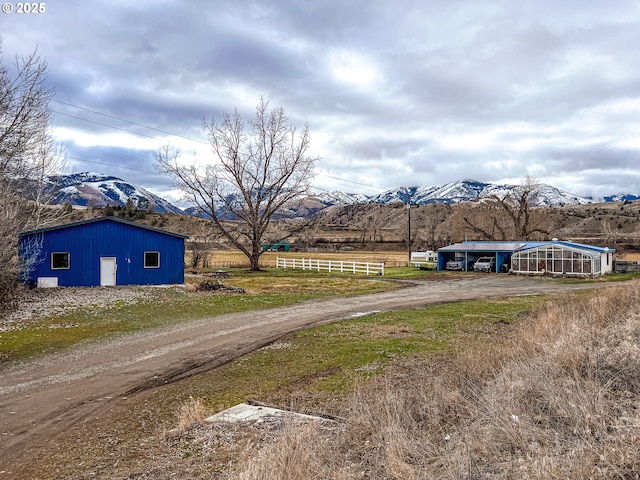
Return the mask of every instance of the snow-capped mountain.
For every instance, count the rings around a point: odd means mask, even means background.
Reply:
[[[164,199],[139,186],[135,186],[117,177],[91,172],[83,172],[78,174],[54,176],[49,177],[49,182],[53,195],[51,203],[58,204],[69,203],[74,206],[90,206],[103,207],[108,205],[113,206],[124,206],[130,199],[135,206],[145,205],[146,209],[161,213],[169,212],[178,213],[184,213],[180,209]]]
[[[633,201],[640,200],[640,196],[632,194],[619,194],[617,195],[605,196],[604,199],[605,202],[628,202]]]
[[[390,203],[399,202],[420,205],[435,203],[453,204],[481,199],[493,195],[501,197],[519,188],[519,185],[501,185],[481,182],[473,180],[465,180],[441,185],[421,187],[402,187],[391,189],[376,195],[354,194],[337,191],[330,192],[324,191],[315,193],[287,207],[278,217],[285,218],[306,217],[329,207],[369,203]],[[123,206],[130,199],[136,206],[145,205],[149,209],[160,213],[167,212],[196,215],[195,209],[180,209],[164,199],[141,187],[133,185],[119,178],[98,173],[85,172],[76,174],[50,177],[51,188],[55,197],[52,203],[61,204],[67,202],[76,206]],[[541,184],[536,199],[536,205],[541,206],[596,203],[639,200],[639,196],[627,194],[614,195],[601,198],[597,197],[580,197],[558,189],[549,185]]]
[[[346,205],[372,202],[371,197],[364,194],[354,194],[336,191],[323,191],[311,194],[310,197],[327,206],[338,205]]]
[[[441,185],[422,187],[402,187],[388,190],[378,195],[367,196],[360,194],[352,195],[339,192],[325,192],[314,195],[325,204],[342,204],[342,205],[373,202],[378,203],[390,203],[399,202],[420,205],[435,203],[441,203],[454,204],[462,202],[475,200],[494,195],[501,197],[518,189],[519,185],[500,185],[480,182],[473,180],[465,180]],[[543,184],[539,188],[536,205],[539,206],[575,204],[584,204],[604,202],[605,198],[585,197],[580,197],[558,189],[549,185]]]

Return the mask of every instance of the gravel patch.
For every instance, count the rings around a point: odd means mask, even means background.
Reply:
[[[169,288],[167,287],[148,286],[138,287],[115,287],[59,288],[36,289],[24,291],[16,309],[3,317],[0,317],[0,332],[4,332],[24,328],[28,323],[40,320],[45,317],[60,315],[79,309],[104,309],[116,306],[128,305],[153,299],[157,288]],[[67,328],[67,324],[54,324],[48,328]]]

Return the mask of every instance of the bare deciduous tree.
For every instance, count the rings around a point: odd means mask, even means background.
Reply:
[[[267,101],[261,99],[247,130],[237,109],[233,114],[225,114],[220,123],[213,118],[210,122],[204,121],[203,126],[208,135],[215,162],[200,168],[195,165],[183,165],[179,160],[179,154],[164,146],[157,154],[158,167],[161,172],[171,175],[188,202],[197,206],[202,214],[211,218],[215,225],[231,243],[248,257],[251,270],[259,270],[259,259],[262,254],[261,243],[273,217],[291,202],[295,201],[308,191],[316,158],[308,155],[310,136],[308,124],[299,133],[291,124],[282,108],[270,109]],[[283,240],[295,232],[289,232],[277,240]]]
[[[479,202],[462,206],[456,211],[456,215],[463,223],[466,230],[470,231],[477,237],[489,240],[531,240],[541,236],[548,236],[553,230],[555,226],[553,217],[546,209],[539,207],[540,185],[534,178],[527,176],[522,183],[510,193],[503,196],[493,195],[484,199]]]
[[[205,243],[199,242],[190,242],[186,245],[189,258],[188,266],[192,268],[208,268],[210,261],[210,250],[209,246]]]
[[[376,250],[376,243],[379,239],[381,230],[383,226],[383,222],[382,205],[378,203],[370,203],[368,204],[359,206],[359,210],[357,216],[354,220],[354,224],[359,230],[360,242],[363,246],[368,242],[372,250]]]
[[[617,246],[619,234],[618,230],[612,226],[610,221],[603,219],[602,224],[602,232],[606,242],[611,245]]]
[[[429,249],[436,250],[446,243],[439,238],[439,234],[443,224],[449,217],[452,213],[452,209],[451,205],[445,204],[429,204],[424,207],[424,220],[421,221],[420,225],[423,229],[421,232],[421,239],[425,241]]]
[[[456,227],[456,236],[466,239],[469,233],[473,239],[498,240],[507,240],[510,236],[515,235],[511,232],[507,232],[507,220],[504,211],[496,205],[495,201],[487,199],[483,199],[479,201],[465,202],[455,207],[452,222]]]
[[[46,207],[48,199],[47,176],[60,171],[62,162],[50,130],[52,112],[49,105],[54,93],[46,84],[47,64],[43,61],[35,50],[30,56],[16,57],[11,65],[6,65],[0,56],[0,281],[6,296],[0,302],[9,301],[13,285],[17,279],[20,267],[17,244],[19,232],[44,226],[62,211],[56,212]],[[25,258],[24,266],[28,268],[31,263]]]

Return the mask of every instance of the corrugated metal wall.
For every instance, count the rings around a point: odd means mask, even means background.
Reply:
[[[73,225],[65,228],[44,232],[41,256],[41,262],[30,276],[31,281],[37,281],[37,277],[58,277],[58,286],[100,286],[100,257],[115,257],[117,265],[116,278],[116,285],[179,284],[184,283],[184,239],[170,234],[138,227],[134,225],[106,220],[92,223]],[[70,256],[70,269],[51,269],[51,252],[68,252]],[[144,268],[144,251],[160,252],[160,268]],[[20,240],[26,241],[28,237]]]

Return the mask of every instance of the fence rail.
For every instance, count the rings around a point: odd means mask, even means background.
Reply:
[[[614,271],[618,273],[636,273],[640,272],[640,261],[622,261],[616,260],[614,263]]]
[[[276,268],[289,268],[307,270],[314,270],[318,271],[325,270],[330,272],[351,273],[363,273],[367,275],[384,275],[384,263],[359,262],[355,261],[340,261],[321,259],[287,258],[276,257]]]

